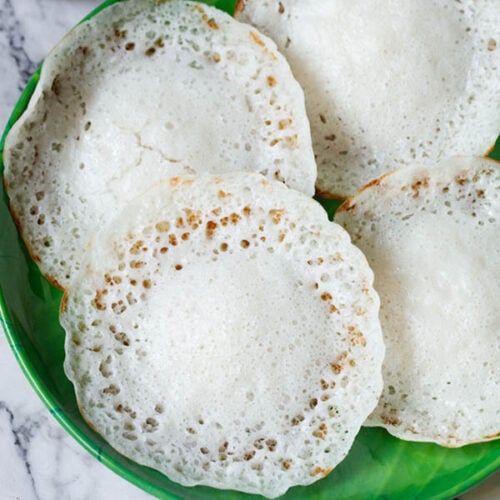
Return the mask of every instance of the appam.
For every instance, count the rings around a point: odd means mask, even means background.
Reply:
[[[341,206],[335,218],[351,234],[353,241],[365,254],[375,274],[375,287],[380,295],[381,305],[380,316],[387,352],[383,370],[384,390],[378,406],[368,424],[382,426],[399,438],[415,441],[432,441],[444,446],[453,447],[500,438],[500,309],[498,305],[500,294],[500,164],[490,159],[456,157],[431,167],[409,167],[389,174],[371,183]]]
[[[112,5],[70,32],[49,55],[44,64],[39,82],[26,112],[14,126],[6,139],[5,160],[5,180],[12,210],[31,253],[43,273],[58,286],[66,287],[92,234],[130,199],[160,180],[180,173],[217,172],[236,170],[258,171],[308,194],[313,195],[316,170],[302,91],[273,42],[219,10],[202,4],[177,0],[168,1],[136,0]]]
[[[317,190],[322,196],[341,197],[354,194],[362,185],[393,168],[416,163],[429,165],[454,155],[483,155],[494,143],[500,131],[500,82],[498,72],[500,65],[500,6],[498,0],[426,0],[371,0],[367,1],[335,0],[286,0],[276,1],[246,0],[239,2],[237,18],[250,23],[272,38],[289,61],[295,76],[304,88],[318,167]]]
[[[364,257],[341,227],[328,221],[324,208],[307,196],[254,173],[232,173],[216,179],[206,174],[173,178],[136,199],[95,237],[82,268],[64,297],[60,320],[66,332],[65,372],[74,385],[79,406],[86,420],[117,450],[137,462],[157,469],[185,487],[200,484],[277,497],[294,485],[307,485],[326,475],[347,454],[362,423],[377,404],[382,386],[381,369],[384,349],[378,316],[379,299],[372,286],[373,275]]]

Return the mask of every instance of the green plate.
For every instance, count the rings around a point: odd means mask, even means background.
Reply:
[[[58,322],[58,312],[61,294],[45,280],[29,257],[8,210],[8,200],[2,186],[0,209],[0,320],[11,347],[23,371],[39,396],[60,424],[89,452],[113,471],[149,493],[163,499],[185,498],[194,499],[244,499],[252,496],[234,492],[221,491],[205,487],[185,488],[169,481],[164,475],[126,459],[109,446],[101,437],[90,429],[79,414],[72,386],[63,373],[64,333]],[[447,449],[431,444],[405,442],[392,437],[384,429],[368,428],[360,432],[347,458],[326,478],[306,488],[298,487],[290,489],[284,499],[352,499],[385,498],[396,499],[427,498],[444,499],[452,497],[471,487],[500,467],[500,441],[473,445],[457,449]],[[0,143],[0,154],[3,149],[6,134],[25,109],[39,78],[39,70],[28,84],[14,109]],[[206,2],[229,12],[234,8],[234,0],[214,0]],[[321,200],[332,216],[339,202]],[[500,141],[490,156],[500,159]],[[118,0],[108,0],[89,16]],[[4,166],[0,161],[0,174]]]

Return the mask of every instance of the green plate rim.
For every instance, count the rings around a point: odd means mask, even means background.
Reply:
[[[10,347],[24,375],[38,396],[54,418],[69,435],[97,460],[119,476],[146,492],[158,498],[166,500],[182,500],[182,498],[150,483],[117,462],[103,450],[86,437],[63,411],[56,405],[53,397],[38,376],[37,372],[18,339],[15,326],[10,319],[1,284],[0,285],[0,324]],[[3,178],[4,165],[3,155],[5,140],[8,133],[27,107],[40,77],[41,65],[29,80],[19,97],[8,119],[0,141],[0,174]],[[488,466],[455,486],[450,488],[434,498],[436,500],[446,500],[462,494],[474,487],[500,469],[500,455],[497,460],[492,461]],[[82,19],[80,23],[89,19],[106,7],[123,0],[105,0]]]

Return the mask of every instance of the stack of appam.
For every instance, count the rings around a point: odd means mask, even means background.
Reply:
[[[30,252],[44,276],[65,291],[60,318],[66,333],[66,375],[73,382],[82,416],[117,450],[139,463],[156,468],[184,486],[200,484],[277,497],[294,485],[307,485],[326,475],[346,456],[361,425],[381,425],[400,438],[457,446],[499,437],[498,313],[494,298],[498,296],[499,164],[479,158],[457,158],[430,166],[413,166],[372,181],[342,206],[336,217],[368,258],[382,302],[380,317],[388,352],[382,369],[385,348],[379,318],[379,300],[367,260],[340,225],[329,222],[325,211],[312,198],[318,161],[317,191],[328,196],[349,195],[368,180],[392,167],[416,160],[432,163],[451,153],[480,154],[493,143],[500,127],[495,105],[499,100],[496,41],[498,13],[492,1],[452,3],[366,2],[240,1],[237,15],[274,39],[206,5],[188,1],[130,0],[109,7],[71,32],[48,56],[30,106],[6,138],[5,179],[13,214]],[[286,55],[305,93],[313,140],[301,89],[279,49]],[[483,291],[487,277],[494,283]],[[390,18],[390,29],[380,28]]]
[[[115,4],[73,30],[49,55],[29,107],[8,135],[5,153],[5,180],[13,214],[33,258],[50,281],[64,290],[60,320],[66,332],[65,374],[73,382],[81,414],[118,451],[139,463],[156,468],[184,486],[202,484],[276,497],[294,485],[307,485],[326,475],[346,456],[363,422],[376,406],[382,387],[383,340],[378,317],[379,303],[368,262],[339,225],[329,222],[324,209],[312,199],[316,170],[302,91],[273,41],[215,9],[193,2],[140,0]]]
[[[496,47],[500,36],[500,9],[497,0],[427,1],[423,2],[379,0],[356,2],[344,0],[286,0],[274,1],[240,0],[235,17],[256,27],[272,38],[289,61],[295,76],[304,88],[318,168],[317,192],[322,196],[344,198],[360,190],[340,207],[334,219],[348,230],[354,243],[363,250],[375,274],[375,287],[381,298],[381,321],[387,350],[384,366],[384,389],[379,405],[366,424],[386,427],[391,433],[403,439],[434,442],[448,447],[500,438],[499,358],[500,350],[500,318],[498,309],[500,256],[499,162],[478,157],[491,151],[500,130],[500,50]]]

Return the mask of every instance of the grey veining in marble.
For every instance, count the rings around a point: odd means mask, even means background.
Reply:
[[[22,373],[9,347],[4,335],[0,331],[0,500],[99,500],[120,498],[134,500],[145,500],[151,497],[110,471],[90,455],[63,430],[40,401]],[[48,52],[67,31],[101,2],[97,0],[0,0],[0,126],[3,130],[10,113],[26,83]]]
[[[0,331],[0,500],[112,500],[116,499],[145,500],[151,497],[111,472],[91,456],[62,429],[41,402],[24,377],[2,333]],[[54,44],[75,24],[100,3],[98,0],[0,0],[0,127],[3,128],[12,109],[27,81]],[[500,473],[469,494],[462,496],[462,500],[487,500],[500,497]]]
[[[0,125],[4,125],[12,106],[16,101],[27,81],[50,50],[63,36],[74,25],[101,2],[94,0],[0,0],[0,74],[2,78],[0,86]]]
[[[20,92],[23,88],[26,82],[36,69],[37,63],[32,60],[27,53],[25,47],[26,40],[22,28],[21,23],[16,15],[15,9],[11,0],[2,0],[0,11],[0,29],[2,34],[4,34],[8,49],[8,56],[15,65],[18,74],[16,89]]]

